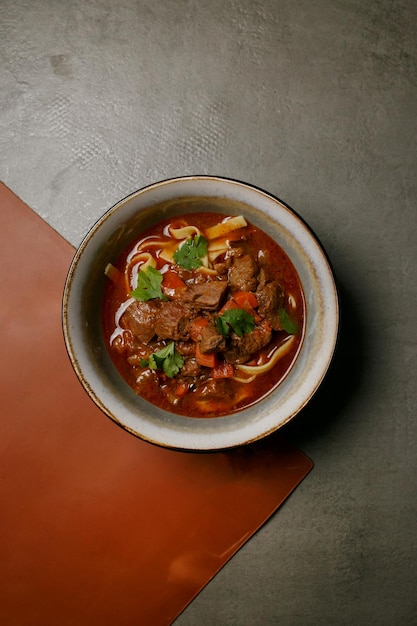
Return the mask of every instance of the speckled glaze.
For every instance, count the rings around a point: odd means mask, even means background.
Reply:
[[[212,176],[189,176],[163,181],[139,190],[119,202],[105,213],[85,237],[75,255],[68,273],[63,300],[63,330],[69,356],[76,373],[88,394],[107,416],[134,435],[162,446],[192,450],[210,450],[234,447],[259,439],[280,428],[296,415],[309,401],[319,386],[330,364],[337,340],[339,313],[337,293],[331,269],[320,243],[300,217],[277,199],[261,190],[241,182]],[[212,210],[229,214],[244,214],[249,220],[272,236],[290,257],[300,277],[305,294],[307,314],[305,335],[297,360],[287,376],[274,392],[252,407],[231,415],[212,419],[194,419],[165,412],[137,396],[117,373],[107,353],[101,333],[100,306],[105,280],[103,271],[106,263],[113,260],[144,228],[169,216],[199,210]]]

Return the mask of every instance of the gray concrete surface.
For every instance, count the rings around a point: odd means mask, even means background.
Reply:
[[[340,288],[343,320],[339,350],[328,378],[312,404],[287,429],[287,434],[315,461],[315,469],[284,505],[209,584],[177,620],[176,625],[389,626],[417,624],[416,362],[417,184],[417,3],[413,0],[142,0],[0,0],[0,178],[75,246],[97,218],[118,199],[153,181],[182,174],[205,173],[234,177],[267,189],[295,208],[315,230],[331,257]]]

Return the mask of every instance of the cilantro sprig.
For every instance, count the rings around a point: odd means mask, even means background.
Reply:
[[[153,370],[159,369],[163,371],[168,377],[173,378],[180,370],[183,367],[184,363],[183,357],[179,354],[175,348],[175,342],[173,341],[163,348],[151,354],[148,361],[142,358],[141,363],[142,367],[150,366],[148,367]]]
[[[196,269],[202,266],[202,259],[207,253],[208,244],[204,236],[200,235],[196,235],[195,237],[187,239],[175,252],[173,256],[174,261],[185,269],[191,270],[192,269]]]
[[[278,312],[282,328],[290,335],[298,335],[298,325],[294,320],[282,306]]]
[[[229,336],[231,329],[240,337],[252,331],[255,326],[255,321],[253,315],[240,308],[228,309],[216,319],[217,331],[225,337]]]
[[[149,266],[144,269],[139,271],[137,288],[131,292],[131,296],[140,301],[145,301],[156,298],[164,300],[168,299],[162,291],[161,287],[162,279],[162,274],[156,269],[151,266]]]

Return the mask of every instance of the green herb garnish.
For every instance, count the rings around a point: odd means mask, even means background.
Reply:
[[[131,292],[131,296],[140,301],[145,301],[156,298],[165,300],[169,299],[163,293],[161,288],[162,278],[162,274],[157,270],[151,266],[139,271],[137,288]]]
[[[253,316],[245,310],[238,308],[234,308],[226,311],[216,319],[217,330],[226,338],[229,334],[231,329],[240,337],[252,331],[255,326],[255,321]]]
[[[282,306],[279,310],[279,316],[283,330],[285,330],[288,334],[293,335],[298,334],[298,325]]]
[[[207,253],[207,240],[201,235],[197,235],[193,238],[188,239],[174,252],[173,258],[176,263],[186,269],[190,270],[199,268],[202,264],[202,259]]]
[[[183,357],[175,350],[175,343],[173,340],[165,347],[151,354],[149,358],[149,365],[150,369],[162,369],[166,375],[171,378],[177,374],[184,364]]]

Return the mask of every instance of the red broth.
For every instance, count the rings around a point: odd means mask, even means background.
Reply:
[[[257,402],[273,391],[285,377],[294,363],[303,338],[305,321],[305,301],[300,280],[292,263],[284,251],[269,235],[245,220],[224,236],[216,237],[215,226],[222,222],[233,224],[234,220],[217,213],[205,212],[185,215],[162,221],[144,232],[114,261],[110,259],[106,272],[108,277],[103,298],[102,325],[106,347],[118,372],[137,394],[162,409],[188,417],[215,417],[236,412]]]

